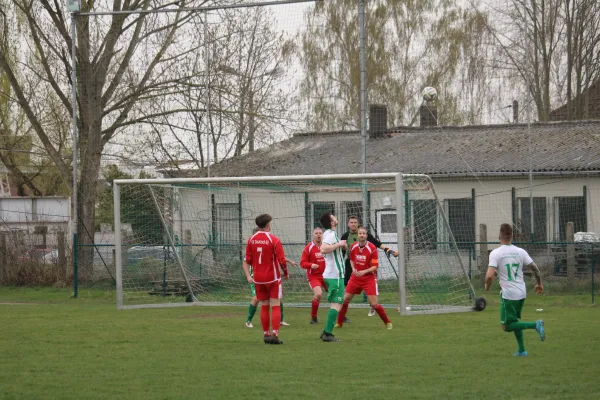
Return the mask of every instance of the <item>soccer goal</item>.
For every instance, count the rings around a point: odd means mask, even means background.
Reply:
[[[171,306],[247,304],[252,294],[242,269],[246,240],[253,234],[255,216],[264,213],[273,215],[272,232],[281,239],[287,258],[298,263],[304,246],[312,240],[313,229],[319,225],[320,216],[325,212],[332,212],[339,220],[338,235],[344,234],[349,216],[355,216],[386,246],[399,251],[398,259],[379,252],[378,284],[381,304],[399,309],[401,314],[437,313],[473,310],[476,297],[464,264],[467,258],[457,247],[442,206],[429,175],[384,174],[176,179],[127,179],[114,181],[114,207],[116,250],[117,308],[167,307]],[[307,284],[305,270],[288,265],[290,277],[284,284],[284,303],[289,306],[310,306],[312,292]]]

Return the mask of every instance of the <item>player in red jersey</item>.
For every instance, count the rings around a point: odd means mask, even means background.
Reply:
[[[249,283],[255,283],[256,295],[261,305],[261,312],[260,316],[264,334],[264,342],[268,344],[284,344],[279,338],[279,332],[281,317],[280,301],[282,297],[282,291],[280,271],[280,267],[285,268],[286,259],[281,242],[276,236],[270,233],[272,217],[268,214],[261,214],[254,220],[259,229],[247,242],[245,259],[243,265],[244,272]],[[272,325],[272,335],[270,328],[270,318]],[[252,275],[249,273],[252,266]]]
[[[320,250],[322,242],[323,231],[319,226],[313,230],[313,241],[306,245],[302,253],[300,265],[303,268],[307,270],[307,278],[314,295],[313,297],[311,311],[311,319],[310,324],[317,324],[318,322],[317,314],[323,290],[327,291],[327,287],[324,281],[323,274],[325,267],[325,260]]]
[[[344,300],[342,308],[338,316],[336,327],[342,327],[348,306],[354,295],[359,294],[364,290],[371,306],[380,317],[388,329],[392,329],[392,325],[386,314],[384,309],[378,302],[378,298],[377,277],[376,273],[378,266],[378,257],[377,248],[371,243],[367,241],[368,234],[366,228],[360,227],[358,230],[358,241],[351,246],[350,253],[350,261],[352,269],[352,275],[345,289]]]

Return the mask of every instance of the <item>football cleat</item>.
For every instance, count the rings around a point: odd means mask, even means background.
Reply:
[[[513,354],[513,356],[517,356],[522,357],[528,356],[528,352],[526,351],[521,352],[517,351],[517,352]]]
[[[371,317],[375,315],[376,314],[375,309],[371,307],[369,311],[368,316]]]
[[[393,326],[391,322],[387,323],[386,324],[386,329],[390,330],[393,329]]]
[[[545,341],[546,336],[545,335],[545,331],[544,324],[543,320],[537,320],[536,322],[536,326],[535,328],[539,335],[541,341]]]
[[[290,326],[290,324],[284,321],[281,321],[280,324],[282,326]]]
[[[274,344],[276,345],[283,344],[285,343],[281,340],[280,340],[278,336],[271,336],[271,338],[269,344]]]
[[[324,342],[337,342],[341,341],[339,339],[335,338],[333,334],[328,334],[324,333],[321,338]]]
[[[253,325],[251,321],[246,321],[245,326],[248,328],[253,328]]]
[[[334,328],[343,328],[341,327],[343,326],[338,323],[337,322],[334,326]]]
[[[314,318],[311,318],[310,324],[318,324],[319,322],[317,317],[312,317]]]
[[[344,321],[342,322],[346,323],[350,323],[352,322],[348,317],[344,317]]]

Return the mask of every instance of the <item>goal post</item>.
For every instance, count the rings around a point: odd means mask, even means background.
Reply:
[[[398,251],[401,255],[397,259],[379,251],[378,285],[380,304],[398,309],[402,315],[464,311],[473,310],[475,294],[464,266],[463,256],[458,249],[431,179],[426,175],[409,175],[397,173],[332,175],[158,179],[123,179],[114,181],[115,256],[117,285],[117,305],[118,309],[204,305],[247,305],[251,297],[251,289],[242,270],[246,242],[253,232],[256,215],[267,213],[273,216],[272,232],[281,239],[287,258],[299,264],[302,251],[311,238],[323,212],[332,212],[339,219],[338,236],[346,232],[348,219],[355,215],[361,224],[368,223],[369,231],[386,246]],[[284,303],[289,306],[310,306],[313,294],[306,280],[306,271],[299,267],[288,266],[290,280],[284,281]],[[353,306],[368,306],[357,296]]]

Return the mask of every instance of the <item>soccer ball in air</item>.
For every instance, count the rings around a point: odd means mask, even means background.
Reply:
[[[431,87],[425,87],[422,92],[423,100],[428,101],[428,102],[431,101],[435,100],[437,97],[437,91],[435,88]]]

